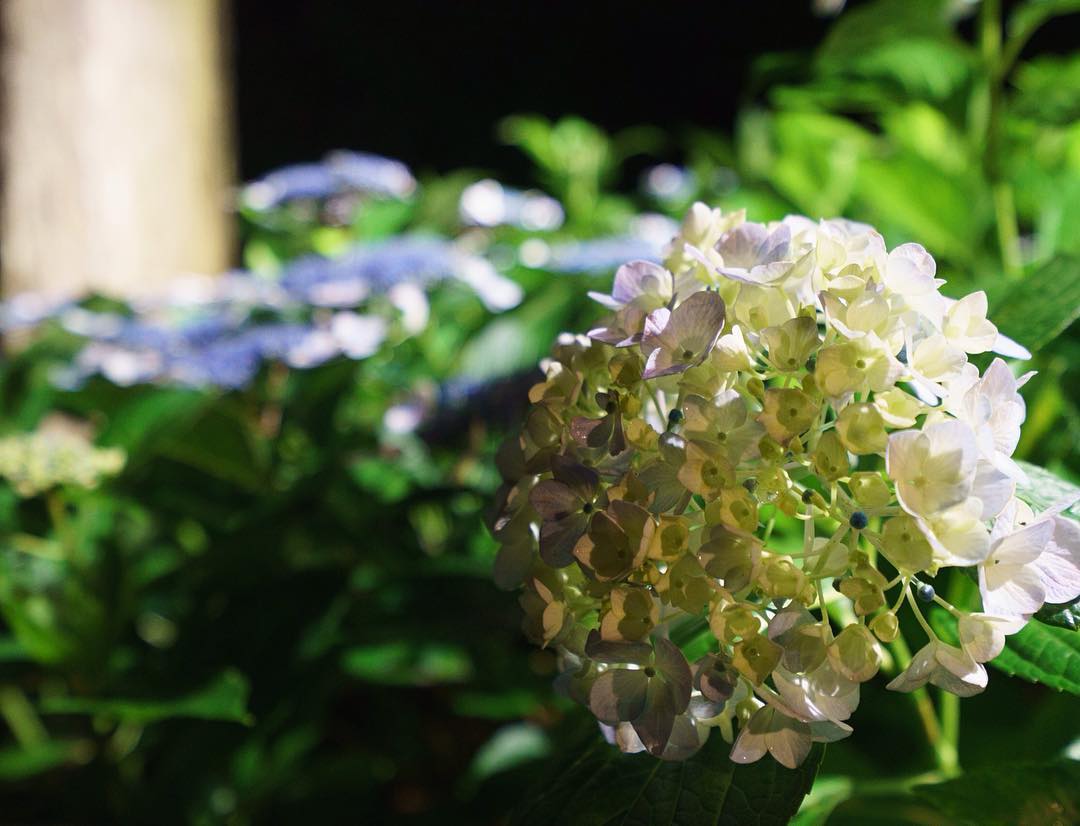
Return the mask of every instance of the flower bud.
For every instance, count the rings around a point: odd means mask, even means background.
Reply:
[[[805,573],[795,565],[790,557],[771,557],[763,562],[757,580],[757,584],[765,595],[773,599],[795,599],[805,603],[812,601],[814,596],[814,589]]]
[[[758,507],[756,499],[742,486],[737,486],[732,488],[725,488],[721,493],[720,498],[709,504],[705,512],[706,523],[712,525],[721,523],[748,533],[754,532],[758,525]]]
[[[836,670],[849,679],[858,682],[864,682],[872,678],[878,671],[880,664],[879,655],[876,641],[866,626],[859,624],[848,625],[833,641],[828,648],[828,659]]]
[[[760,633],[751,637],[746,638],[734,645],[732,663],[737,670],[755,685],[759,685],[769,676],[779,663],[783,650],[780,646]]]
[[[881,536],[883,552],[887,558],[900,572],[908,574],[926,570],[931,566],[933,557],[932,548],[912,517],[902,514],[889,519],[884,525]]]
[[[721,580],[725,588],[736,593],[749,585],[760,559],[760,543],[755,537],[728,529],[721,525],[711,527],[707,539],[698,550],[698,557],[708,575]]]
[[[691,614],[699,614],[714,593],[705,576],[705,572],[695,556],[688,554],[682,557],[669,568],[657,583],[657,591],[664,602],[675,606]]]
[[[886,480],[877,472],[862,471],[852,474],[848,485],[854,498],[859,505],[866,508],[879,508],[887,506],[892,499],[892,495]]]
[[[769,435],[779,443],[784,444],[810,428],[818,413],[819,408],[812,398],[800,390],[793,388],[769,388],[765,393],[763,411],[756,417],[765,427]]]
[[[829,481],[834,481],[848,474],[850,467],[847,453],[837,433],[832,429],[822,434],[813,453],[814,468],[817,474]]]
[[[760,631],[761,626],[758,618],[753,611],[739,603],[729,603],[725,604],[721,602],[716,604],[710,614],[710,628],[717,638],[727,643],[732,643],[739,639],[756,636]]]
[[[857,616],[865,616],[881,608],[885,603],[885,597],[881,589],[865,579],[857,577],[847,577],[840,581],[838,590],[852,601],[854,610]]]
[[[841,411],[836,422],[836,430],[844,446],[848,451],[860,455],[878,453],[884,453],[887,445],[887,438],[882,417],[877,407],[868,403],[847,404]]]
[[[769,361],[781,372],[797,372],[820,344],[816,319],[801,315],[776,326],[767,328],[760,333],[768,352]]]
[[[649,558],[656,560],[674,560],[680,557],[687,549],[689,540],[689,529],[687,521],[684,517],[665,515],[660,518],[658,527],[653,535],[648,552]]]
[[[600,633],[603,640],[614,640],[637,641],[647,636],[659,619],[659,607],[647,589],[621,586],[613,589],[610,594],[610,604],[601,621]]]
[[[891,611],[887,611],[873,618],[870,624],[871,629],[878,639],[885,643],[889,643],[895,640],[899,634],[899,625],[897,615]]]

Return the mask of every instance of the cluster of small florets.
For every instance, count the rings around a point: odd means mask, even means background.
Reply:
[[[33,497],[59,486],[70,486],[88,488],[96,487],[102,479],[118,474],[124,465],[127,456],[121,448],[96,448],[86,436],[75,429],[45,426],[34,432],[11,435],[0,439],[0,477],[5,478],[18,495],[25,498]]]
[[[586,336],[563,335],[544,364],[522,432],[500,450],[501,491],[493,529],[502,546],[495,567],[500,586],[523,585],[524,628],[530,639],[559,653],[559,688],[589,708],[618,747],[676,760],[693,755],[714,727],[733,743],[732,759],[749,763],[769,752],[785,766],[798,766],[814,743],[846,737],[862,684],[878,673],[884,643],[898,637],[898,610],[907,601],[929,640],[887,687],[908,692],[929,683],[962,696],[978,693],[988,682],[984,666],[1045,602],[1066,602],[1080,594],[1080,527],[1059,513],[1070,501],[1037,515],[1014,495],[1023,471],[1011,458],[1026,410],[1012,371],[997,358],[981,376],[967,354],[1028,355],[987,321],[984,292],[953,301],[940,294],[934,259],[917,243],[887,250],[881,236],[867,225],[792,217],[765,226],[694,204],[662,265],[637,260],[619,268],[611,295],[592,295],[613,314]],[[977,568],[982,611],[961,612],[924,581],[947,565]],[[955,617],[958,646],[941,641],[924,617],[919,603],[938,602]],[[802,522],[802,542],[778,547],[773,528],[778,518]]]

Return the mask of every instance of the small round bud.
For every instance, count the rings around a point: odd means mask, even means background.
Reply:
[[[742,482],[743,487],[749,492],[752,493],[756,490],[758,483],[756,478],[751,477],[746,479]]]
[[[920,601],[928,603],[933,601],[935,596],[935,590],[932,585],[925,583],[919,583],[916,589],[916,595]]]
[[[866,528],[868,524],[868,518],[863,511],[855,511],[850,515],[849,522],[850,526],[856,530],[861,530]]]
[[[682,422],[684,415],[682,411],[676,408],[671,410],[668,415],[668,422],[670,428]]]

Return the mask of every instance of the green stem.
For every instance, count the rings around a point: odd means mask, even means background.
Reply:
[[[48,736],[43,724],[25,694],[15,685],[0,686],[0,713],[17,741],[23,747],[37,745],[47,740]]]
[[[927,740],[933,751],[938,769],[945,776],[955,776],[958,764],[955,745],[946,738],[929,694],[924,686],[910,693],[926,735]],[[896,660],[899,672],[905,670],[911,663],[911,653],[904,637],[900,635],[889,646]]]
[[[1001,152],[1003,117],[1003,74],[1002,34],[1000,0],[984,0],[979,19],[979,43],[985,81],[987,85],[988,107],[984,153],[984,169],[991,188],[998,242],[1003,268],[1008,277],[1017,278],[1021,273],[1021,262],[1018,224],[1012,188],[1001,171]]]
[[[939,701],[942,735],[947,746],[946,753],[951,759],[947,765],[938,761],[942,771],[953,776],[959,772],[959,756],[960,702],[959,696],[942,690],[939,694]]]
[[[71,527],[71,523],[67,513],[65,503],[59,490],[51,489],[45,495],[46,505],[54,530],[67,557],[71,558],[75,550],[74,536]]]

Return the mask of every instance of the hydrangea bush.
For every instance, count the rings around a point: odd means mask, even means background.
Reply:
[[[900,633],[900,612],[911,611],[926,640],[886,686],[907,693],[929,684],[965,698],[988,685],[985,666],[1045,603],[1067,603],[1080,595],[1080,524],[1061,516],[1074,496],[1036,512],[1015,494],[1025,472],[1012,458],[1024,419],[1023,382],[1000,357],[981,371],[968,356],[993,353],[1024,358],[1025,348],[997,333],[981,291],[955,301],[942,295],[933,257],[917,243],[889,249],[873,227],[844,220],[814,221],[796,215],[765,225],[696,202],[672,242],[663,265],[637,260],[618,268],[610,294],[592,294],[611,315],[586,335],[561,335],[529,396],[531,405],[520,434],[503,445],[497,461],[503,481],[491,528],[501,544],[495,576],[502,587],[521,585],[525,634],[559,654],[558,690],[591,709],[609,740],[625,752],[647,751],[665,760],[683,760],[699,750],[714,727],[732,744],[731,759],[746,764],[769,754],[788,768],[799,766],[815,743],[847,738],[862,683],[874,678]],[[937,594],[929,580],[947,566],[963,567],[978,581],[981,609],[964,611]],[[773,533],[779,519],[802,524],[802,542],[778,544]],[[923,614],[935,602],[954,618],[946,632],[934,629]]]

